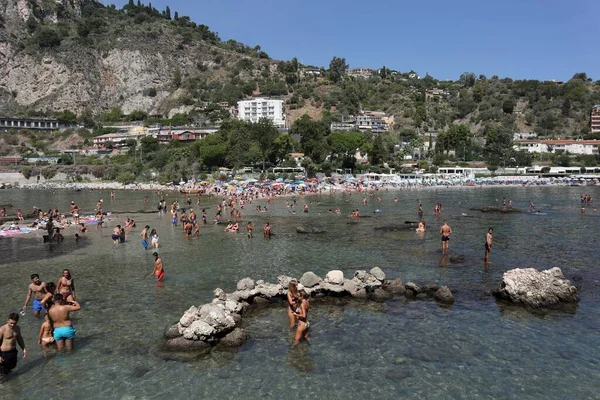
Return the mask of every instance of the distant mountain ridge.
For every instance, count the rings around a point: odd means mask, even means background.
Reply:
[[[220,66],[234,63],[247,56],[220,48],[205,40],[198,40],[200,28],[186,19],[179,23],[156,15],[157,11],[140,4],[142,18],[133,18],[125,13],[92,0],[0,0],[0,108],[8,112],[21,113],[27,110],[70,110],[79,113],[88,106],[95,113],[117,106],[125,113],[141,109],[151,114],[160,114],[177,102],[177,98],[183,95],[174,75],[180,74],[180,80],[190,76],[202,76],[208,81],[222,81]],[[269,65],[268,60],[257,60]]]

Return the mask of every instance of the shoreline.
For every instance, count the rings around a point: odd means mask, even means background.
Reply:
[[[461,187],[468,188],[476,188],[500,186],[506,187],[551,186],[599,186],[600,182],[596,179],[588,181],[582,181],[575,178],[567,177],[554,178],[530,176],[499,176],[486,178],[445,180],[432,182],[416,182],[406,181],[392,182],[370,181],[336,181],[330,178],[322,179],[307,187],[298,189],[298,185],[274,181],[263,182],[256,185],[238,185],[244,180],[238,180],[231,183],[220,184],[212,183],[201,186],[188,183],[184,185],[177,186],[154,183],[122,184],[114,181],[82,182],[58,182],[30,183],[3,189],[56,190],[126,190],[135,191],[139,190],[173,192],[201,188],[205,190],[203,194],[213,192],[219,195],[227,195],[237,193],[243,193],[249,190],[265,190],[278,196],[329,192],[358,192],[384,189],[391,190]],[[279,184],[280,188],[272,188]],[[197,193],[189,193],[190,197]]]

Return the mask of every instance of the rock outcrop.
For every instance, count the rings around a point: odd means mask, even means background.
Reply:
[[[266,304],[277,298],[284,299],[290,282],[293,278],[288,276],[279,276],[276,283],[271,283],[261,280],[255,281],[250,278],[241,279],[236,286],[237,290],[230,294],[219,288],[212,291],[215,297],[212,302],[199,307],[193,306],[186,311],[177,323],[169,328],[164,334],[166,349],[172,351],[203,351],[217,344],[228,347],[239,346],[247,341],[248,335],[241,326],[243,314],[251,304]],[[312,271],[307,271],[300,279],[299,288],[313,295],[320,296],[350,296],[360,299],[370,299],[374,301],[385,301],[396,295],[405,294],[407,298],[430,298],[434,296],[442,303],[451,304],[452,295],[447,287],[440,288],[436,285],[425,285],[422,289],[410,282],[403,286],[400,279],[385,282],[386,274],[376,266],[368,272],[364,270],[356,271],[351,279],[344,278],[344,273],[340,270],[329,271],[323,280]]]
[[[579,301],[578,291],[576,287],[572,285],[570,281],[565,278],[562,271],[556,267],[549,270],[541,271],[532,268],[522,269],[514,269],[504,273],[502,282],[500,288],[492,292],[498,299],[532,308],[547,307],[551,307],[563,303],[574,303]]]

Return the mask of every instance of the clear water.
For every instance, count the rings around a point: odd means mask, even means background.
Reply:
[[[42,244],[41,233],[0,240],[0,312],[6,315],[21,308],[31,273],[39,273],[44,281],[56,281],[65,266],[72,270],[83,309],[73,315],[78,334],[73,354],[43,354],[36,345],[40,321],[29,311],[19,322],[30,352],[0,390],[1,398],[202,398],[370,398],[595,399],[600,389],[599,309],[598,235],[600,212],[580,213],[579,195],[586,192],[598,199],[600,188],[565,187],[432,189],[379,192],[381,205],[372,197],[364,207],[358,194],[299,197],[297,215],[290,214],[283,199],[274,199],[267,214],[254,212],[259,199],[246,207],[243,218],[254,222],[257,234],[251,241],[243,234],[226,234],[221,226],[202,227],[200,240],[184,239],[181,229],[155,214],[131,214],[139,224],[125,244],[113,246],[110,227],[123,222],[127,214],[114,215],[107,228],[98,231],[91,225],[86,240],[78,245],[73,241],[74,230],[65,232],[66,241],[59,245]],[[160,352],[161,335],[189,306],[211,301],[213,288],[234,291],[236,282],[245,276],[273,281],[282,273],[299,277],[308,269],[323,276],[329,269],[342,269],[348,277],[357,269],[380,266],[390,278],[450,286],[457,300],[451,308],[441,308],[431,301],[350,302],[323,303],[314,299],[311,308],[312,344],[291,349],[285,306],[254,310],[243,319],[251,340],[237,351],[214,351],[196,360],[176,360]],[[499,284],[503,271],[517,267],[549,268],[559,266],[567,277],[580,277],[581,302],[575,311],[532,314],[519,309],[500,307],[488,292]],[[158,196],[147,192],[119,192],[113,202],[107,192],[26,191],[4,190],[0,192],[0,203],[11,203],[28,211],[32,206],[68,208],[71,199],[89,211],[101,197],[108,211],[154,209]],[[157,285],[151,276],[153,256],[138,243],[140,227],[147,224],[158,230],[166,274],[164,285]],[[432,217],[434,203],[441,202],[454,233],[450,246],[451,254],[464,254],[466,264],[449,264],[442,261],[438,231],[441,222]],[[503,196],[525,211],[530,199],[548,215],[489,215],[467,210],[473,206],[498,205]],[[422,240],[413,232],[382,231],[373,229],[416,219],[417,199],[422,200],[430,230]],[[485,232],[494,226],[494,246],[489,269],[482,262]],[[320,227],[327,231],[321,235],[297,235],[296,226]],[[269,241],[262,238],[262,224],[270,220],[275,237]],[[344,216],[357,207],[365,217],[355,222]],[[202,206],[210,207],[209,218],[214,215],[214,200],[203,199]],[[343,215],[327,214],[327,208],[340,207]],[[301,212],[302,202],[311,202],[309,215]]]

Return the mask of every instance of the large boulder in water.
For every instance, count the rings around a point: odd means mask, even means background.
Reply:
[[[532,268],[522,269],[514,269],[504,273],[500,289],[494,290],[493,294],[499,299],[533,308],[554,306],[563,303],[573,303],[579,301],[577,289],[570,281],[565,278],[560,268],[555,267],[549,270],[541,271]]]
[[[368,272],[372,275],[378,280],[381,282],[385,281],[385,279],[386,277],[384,272],[378,267],[374,267]]]
[[[333,270],[328,272],[325,278],[325,282],[334,285],[343,285],[344,281],[344,276],[342,271],[340,270]]]
[[[309,272],[304,273],[300,279],[299,283],[303,285],[304,287],[311,288],[318,285],[322,280],[320,277],[311,271],[307,271]]]

